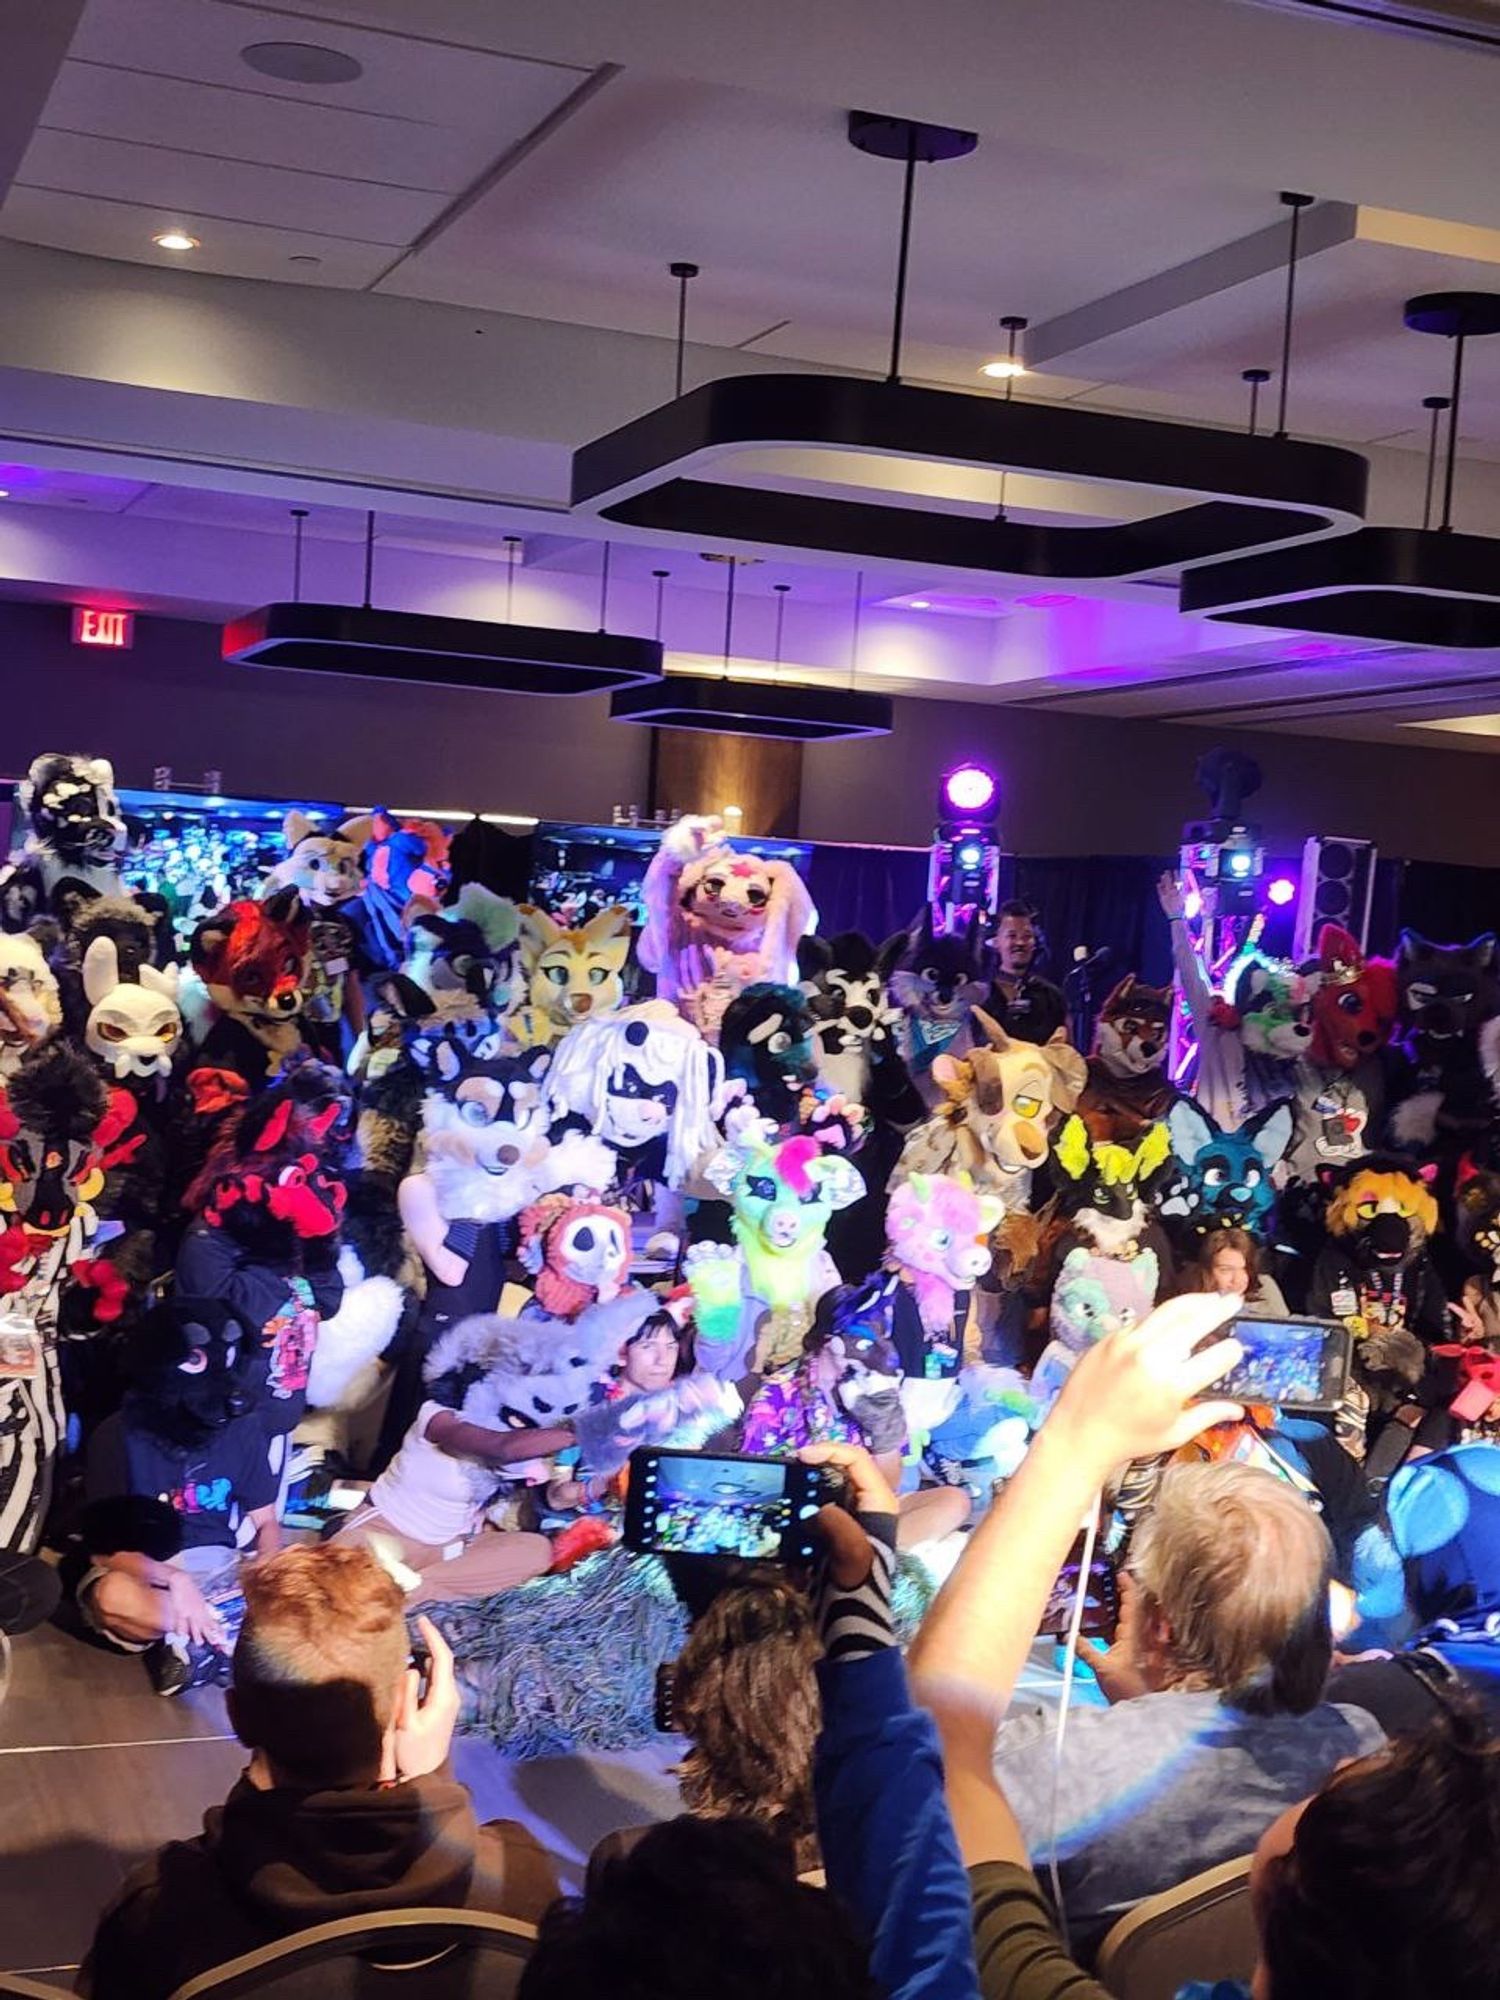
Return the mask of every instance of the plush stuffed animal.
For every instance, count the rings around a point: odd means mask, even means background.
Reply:
[[[128,1303],[129,1285],[122,1271],[92,1248],[99,1227],[93,1204],[106,1185],[109,1173],[130,1158],[135,1107],[127,1092],[109,1091],[86,1058],[59,1040],[26,1053],[0,1096],[0,1549],[32,1551],[41,1538],[67,1425],[59,1342],[84,1338],[120,1321]]]
[[[634,1215],[660,1206],[660,1189],[678,1190],[721,1141],[714,1119],[725,1081],[722,1057],[667,1002],[658,999],[579,1023],[556,1048],[546,1082],[548,1105],[558,1131],[584,1131],[604,1143],[615,1157],[605,1187]]]
[[[1116,985],[1103,1002],[1096,1021],[1094,1053],[1088,1058],[1087,1079],[1077,1107],[1092,1139],[1129,1147],[1136,1144],[1149,1126],[1163,1119],[1180,1094],[1167,1073],[1173,996],[1171,987],[1156,988],[1130,974]]]
[[[1451,1321],[1428,1245],[1440,1219],[1431,1186],[1438,1170],[1432,1164],[1417,1170],[1400,1157],[1371,1155],[1349,1167],[1325,1172],[1327,1238],[1314,1266],[1307,1305],[1312,1314],[1343,1319],[1355,1335],[1356,1391],[1340,1433],[1351,1448],[1364,1444],[1363,1431],[1372,1411],[1379,1417],[1404,1400],[1425,1400],[1432,1373],[1428,1350],[1444,1340]]]
[[[519,1262],[533,1277],[536,1308],[553,1319],[570,1320],[592,1304],[609,1302],[624,1290],[629,1280],[631,1257],[630,1219],[626,1211],[592,1199],[557,1192],[523,1210],[518,1222]]]
[[[935,935],[931,905],[924,907],[920,924],[905,936],[889,977],[890,998],[901,1014],[900,1050],[914,1085],[930,1111],[940,1107],[946,1090],[934,1066],[940,1057],[963,1058],[974,1044],[970,1017],[989,994],[990,978],[977,911],[964,932]]]
[[[641,964],[656,975],[658,995],[671,1003],[710,1040],[716,1040],[724,1009],[742,988],[757,981],[796,982],[798,939],[813,928],[815,913],[809,893],[791,864],[737,851],[726,843],[721,819],[686,817],[667,830],[642,882],[647,921],[637,947]]]
[[[1287,1102],[1268,1104],[1232,1133],[1223,1132],[1212,1117],[1191,1099],[1180,1099],[1169,1110],[1166,1123],[1178,1172],[1157,1203],[1158,1213],[1181,1234],[1188,1246],[1215,1230],[1240,1227],[1262,1243],[1269,1240],[1276,1203],[1275,1172],[1293,1136],[1293,1109]]]
[[[365,883],[363,853],[373,826],[371,815],[358,815],[327,832],[295,808],[287,814],[282,827],[287,856],[270,872],[265,889],[294,886],[312,914],[309,986],[303,1009],[304,1031],[310,1045],[326,1060],[344,1062],[364,1026],[365,1004],[362,979],[380,963],[370,914],[363,898]]]
[[[527,904],[519,907],[521,965],[528,984],[527,1001],[514,1018],[513,1030],[521,1046],[550,1046],[580,1021],[615,1011],[625,1004],[624,973],[632,930],[631,912],[622,906],[610,906],[577,928],[567,928],[539,907]]]
[[[1097,1254],[1082,1245],[1069,1250],[1058,1274],[1049,1311],[1050,1340],[1031,1376],[1032,1424],[1037,1428],[1050,1410],[1081,1354],[1108,1334],[1139,1323],[1153,1310],[1160,1274],[1157,1258],[1149,1248],[1129,1259]]]
[[[1014,1040],[978,1008],[973,1017],[987,1041],[965,1058],[937,1055],[931,1069],[946,1098],[940,1110],[910,1135],[893,1178],[893,1186],[915,1173],[968,1173],[980,1189],[1000,1194],[1008,1211],[1028,1206],[1033,1172],[1046,1160],[1050,1147],[1050,1129],[1059,1114],[1073,1111],[1086,1078],[1086,1066],[1061,1029],[1043,1046]]]
[[[699,1359],[712,1373],[730,1381],[796,1360],[819,1299],[838,1282],[824,1243],[831,1214],[863,1196],[863,1184],[852,1161],[807,1135],[781,1140],[762,1124],[746,1123],[707,1161],[703,1176],[731,1204],[734,1247],[698,1243],[687,1253],[686,1272],[696,1305]]]
[[[1462,946],[1439,945],[1408,929],[1400,935],[1396,963],[1403,1062],[1394,1081],[1393,1096],[1399,1099],[1389,1124],[1392,1143],[1425,1157],[1439,1149],[1446,1164],[1487,1131],[1491,1117],[1490,1094],[1477,1049],[1482,1024],[1500,1015],[1500,942],[1489,932]]]
[[[295,888],[282,888],[262,901],[236,900],[198,925],[189,947],[193,978],[183,985],[181,999],[200,1065],[234,1072],[254,1091],[267,1087],[294,1051],[304,1046],[301,1017],[308,982],[311,947],[311,920]]]
[[[8,931],[22,931],[39,915],[56,913],[58,893],[64,886],[82,887],[96,894],[123,895],[119,864],[127,843],[126,823],[115,790],[113,768],[107,759],[64,753],[47,753],[34,759],[25,778],[15,786],[14,804],[18,828],[24,828],[24,841],[0,874],[0,924]]]
[[[14,1074],[23,1056],[55,1033],[63,1021],[59,985],[37,941],[26,932],[0,934],[0,1083]]]

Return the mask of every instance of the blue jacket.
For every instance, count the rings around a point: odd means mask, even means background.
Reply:
[[[933,1721],[911,1703],[901,1654],[894,1647],[856,1660],[822,1662],[818,1670],[824,1717],[813,1770],[819,1834],[829,1887],[858,1915],[870,1937],[872,1971],[887,2000],[978,2000],[979,1989],[973,1943],[971,1892],[945,1802],[941,1752]]]

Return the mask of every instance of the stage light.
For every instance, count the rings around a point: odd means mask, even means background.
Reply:
[[[976,843],[967,843],[958,849],[957,859],[961,867],[966,870],[974,870],[979,867],[983,858],[983,849]]]
[[[1272,881],[1267,892],[1270,903],[1283,907],[1293,902],[1296,894],[1296,885],[1290,878],[1281,877]]]
[[[965,815],[984,813],[994,804],[997,791],[997,782],[993,774],[978,765],[961,765],[944,778],[942,788],[942,799],[945,810]]]
[[[1230,851],[1226,856],[1227,871],[1232,876],[1239,879],[1245,879],[1250,876],[1254,863],[1254,854],[1243,850]]]

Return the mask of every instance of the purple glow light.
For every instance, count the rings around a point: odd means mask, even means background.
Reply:
[[[1020,605],[1032,608],[1049,609],[1066,607],[1078,601],[1076,595],[1064,593],[1039,593],[1020,597],[1016,600]]]
[[[951,809],[964,813],[976,813],[986,810],[996,798],[997,782],[992,773],[978,765],[962,765],[946,776],[943,782],[943,795]]]
[[[1190,920],[1196,920],[1202,913],[1203,904],[1200,892],[1196,888],[1188,891],[1184,901],[1184,914]]]
[[[1283,908],[1294,901],[1297,892],[1295,883],[1289,878],[1282,877],[1271,881],[1267,891],[1268,899],[1273,904]]]

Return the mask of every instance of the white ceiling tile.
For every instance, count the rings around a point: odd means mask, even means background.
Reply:
[[[426,117],[452,128],[487,132],[497,120],[532,126],[587,72],[580,68],[505,56],[468,46],[453,46],[434,37],[419,5],[412,7],[414,33],[384,32],[314,17],[301,19],[291,7],[258,8],[207,0],[90,0],[69,51],[73,60],[174,77],[298,101],[408,117]],[[243,48],[265,42],[295,42],[330,48],[353,57],[364,66],[364,74],[348,84],[308,87],[267,77],[241,61]]]
[[[445,194],[340,179],[333,176],[182,153],[171,148],[43,130],[35,136],[17,185],[61,192],[96,195],[195,218],[229,220],[400,246],[410,243],[441,211],[450,197]]]
[[[22,187],[13,188],[0,210],[0,235],[99,257],[183,268],[230,276],[353,288],[368,286],[391,259],[391,246],[244,223],[216,221],[191,230],[201,236],[201,248],[187,258],[156,248],[152,235],[173,226],[194,225],[194,216],[128,203]],[[315,256],[319,261],[312,265],[291,263],[293,256]]]

